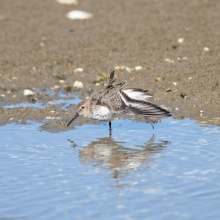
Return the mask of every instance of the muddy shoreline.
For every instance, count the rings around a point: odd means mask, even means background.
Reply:
[[[219,24],[220,14],[220,6],[218,1],[192,1],[188,0],[183,2],[171,0],[165,1],[145,1],[141,0],[135,1],[131,0],[123,1],[97,1],[82,0],[76,5],[63,5],[53,1],[22,0],[18,2],[10,0],[0,2],[0,55],[0,124],[13,123],[25,123],[29,120],[46,123],[61,130],[63,129],[66,122],[72,117],[74,106],[64,109],[59,105],[38,108],[22,107],[15,108],[5,107],[11,104],[33,102],[46,104],[60,98],[60,92],[65,103],[65,93],[70,93],[70,100],[74,93],[82,99],[89,96],[94,92],[102,88],[105,81],[96,82],[97,74],[108,74],[114,69],[119,81],[126,81],[128,86],[144,88],[149,90],[154,96],[151,101],[170,108],[175,118],[188,117],[205,124],[213,124],[220,125],[220,62],[220,44],[219,40],[220,32]],[[87,20],[68,20],[65,15],[72,10],[81,10],[91,12],[95,16]],[[77,80],[83,83],[83,88],[74,88],[73,84]],[[24,89],[28,89],[34,92],[34,96],[24,96]],[[88,122],[83,119],[76,124]],[[80,67],[84,71],[76,71]],[[47,90],[54,91],[47,94]],[[158,76],[161,80],[157,80]]]

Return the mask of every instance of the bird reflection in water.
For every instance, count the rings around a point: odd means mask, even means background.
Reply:
[[[138,170],[143,164],[145,169],[151,166],[149,160],[154,157],[170,143],[169,141],[163,141],[155,142],[156,137],[154,133],[150,140],[143,144],[130,147],[125,147],[125,142],[119,142],[115,140],[109,134],[109,137],[105,137],[94,141],[90,144],[80,147],[79,153],[80,161],[84,164],[88,164],[96,166],[96,167],[100,165],[103,167],[103,164],[106,169],[113,170],[113,177],[116,181],[121,177],[127,176],[131,170]],[[74,148],[78,147],[73,141],[69,140]]]

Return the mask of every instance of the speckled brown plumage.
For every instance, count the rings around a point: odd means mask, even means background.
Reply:
[[[89,118],[95,119],[101,121],[109,121],[111,129],[111,121],[115,115],[115,114],[120,113],[137,115],[141,115],[145,117],[151,124],[153,128],[153,121],[148,117],[165,117],[170,116],[170,113],[164,109],[163,109],[158,106],[148,102],[147,98],[152,96],[145,90],[135,88],[131,88],[123,89],[125,83],[121,83],[114,85],[116,79],[114,79],[114,70],[110,75],[108,85],[90,98],[80,103],[77,107],[77,112],[75,116],[68,124],[69,125],[74,119],[80,115],[83,115]]]

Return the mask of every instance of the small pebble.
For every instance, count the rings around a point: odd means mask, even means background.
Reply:
[[[207,47],[205,47],[202,49],[206,52],[210,51],[211,50]]]
[[[32,70],[35,71],[37,70],[37,67],[32,67]]]
[[[73,61],[68,61],[67,64],[68,69],[69,68],[73,65]]]
[[[122,65],[124,66],[117,66],[116,65],[115,70],[123,71],[122,70],[126,69],[126,66]]]
[[[70,33],[74,32],[74,29],[71,29],[67,30],[68,33]]]
[[[182,42],[183,44],[184,40],[183,38],[179,38],[178,37],[177,42],[181,44]]]
[[[88,19],[93,17],[93,13],[92,15],[91,13],[77,10],[72,10],[74,11],[70,11],[66,16],[68,18],[72,20],[73,20],[80,19],[78,20]]]
[[[84,70],[83,68],[76,68],[75,70],[74,68],[74,73],[81,72],[85,71]]]
[[[125,70],[130,73],[130,72],[135,69],[127,67],[126,67]]]
[[[166,58],[165,61],[171,64],[175,63],[173,62],[175,61],[168,58]]]
[[[193,77],[189,77],[188,80],[191,80],[192,78]]]
[[[83,88],[83,83],[80,81],[75,81],[73,85],[73,87],[78,88]]]
[[[180,110],[178,109],[180,108],[175,108],[176,111]]]
[[[38,99],[34,97],[31,96],[28,101],[30,102],[28,103],[36,103],[36,102]]]
[[[200,110],[200,115],[202,118],[204,111],[203,110]]]
[[[154,80],[157,82],[164,81],[165,78],[159,77],[158,77]]]
[[[51,105],[55,105],[55,102],[49,101],[48,104]]]
[[[54,119],[54,117],[48,116],[47,115],[46,119]]]
[[[174,84],[176,87],[177,83],[178,82],[173,82],[173,86]]]
[[[135,69],[137,71],[144,69],[141,67],[143,66],[135,66],[134,70]]]
[[[66,82],[63,80],[59,80],[59,84],[60,83],[62,84]]]
[[[70,86],[66,86],[64,87],[66,92],[70,92],[72,89],[72,87]]]
[[[57,0],[55,1],[61,4],[65,4],[70,5],[72,4],[77,5],[78,4],[78,0]]]
[[[184,93],[181,93],[181,98],[186,98],[188,96]]]
[[[24,95],[26,96],[30,95],[34,95],[35,93],[32,91],[28,89],[25,89],[23,92]]]
[[[181,57],[183,58],[177,57],[177,60],[180,61],[185,61],[189,59],[186,57]]]

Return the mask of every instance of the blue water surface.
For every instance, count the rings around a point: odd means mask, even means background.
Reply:
[[[1,140],[0,147],[0,218],[7,219],[92,219],[200,219],[220,219],[220,213],[220,128],[216,126],[198,124],[191,119],[178,120],[167,118],[156,124],[154,131],[149,123],[133,122],[129,120],[117,120],[112,123],[113,130],[110,136],[107,122],[100,125],[83,125],[64,132],[54,133],[40,130],[41,124],[31,123],[26,125],[8,124],[0,127]]]

